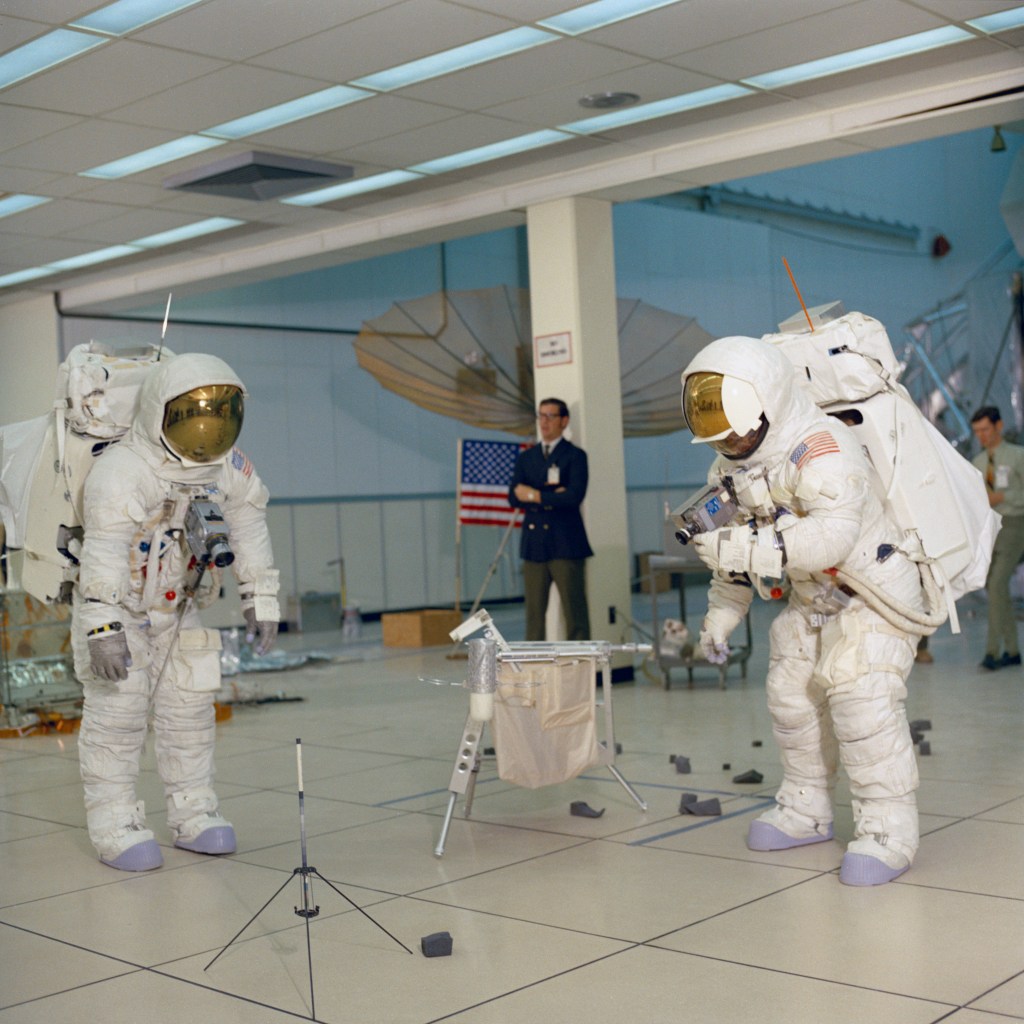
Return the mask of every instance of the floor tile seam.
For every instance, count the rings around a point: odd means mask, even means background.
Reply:
[[[774,798],[763,800],[758,804],[724,814],[704,816],[698,816],[701,820],[683,825],[669,831],[633,841],[629,846],[644,846],[688,832],[726,821],[731,819],[760,811],[775,804]],[[691,815],[678,815],[683,818],[696,817]]]
[[[576,850],[584,846],[593,844],[596,840],[581,837],[574,837],[580,841],[554,849],[535,854],[480,870],[454,879],[450,879],[421,888],[412,890],[404,895],[409,896],[415,896],[453,884],[484,876],[541,860],[551,856],[571,850]]]
[[[918,889],[925,889],[940,892],[946,892],[965,896],[1024,904],[1024,896],[1017,896],[952,887],[948,885],[940,885],[917,881],[913,878],[912,869],[895,880],[890,884],[902,885]]]
[[[346,879],[329,878],[325,874],[323,879],[340,886],[344,886],[396,899],[409,897],[408,893],[397,892],[350,881]],[[300,872],[301,867],[285,869],[274,866],[243,860],[244,854],[230,857],[226,862],[231,863],[243,864],[248,867],[262,868],[270,871],[281,872],[288,871],[289,879]],[[306,864],[307,868],[315,868],[315,865]],[[287,881],[281,886],[282,890]]]
[[[521,985],[504,992],[445,1014],[440,1017],[432,1018],[423,1024],[440,1024],[469,1011],[495,1003],[503,999],[528,990],[592,966],[610,958],[622,955],[635,948],[637,944],[632,942],[626,948],[612,952],[566,969],[527,984]]]
[[[252,1006],[257,1006],[289,1017],[307,1021],[311,1019],[308,1014],[288,1010],[284,1008],[217,987],[211,984],[205,984],[165,972],[153,967],[143,967],[141,972],[150,974],[224,997],[237,1000]]]
[[[644,940],[643,944],[656,944],[658,940],[686,931],[698,925],[712,921],[737,911],[744,910],[756,904],[775,897],[804,885],[809,884],[838,871],[838,867],[829,871],[816,871],[806,877],[798,879],[790,883],[742,901],[676,928]]]
[[[972,1004],[982,999],[996,991],[1002,987],[1017,979],[1024,979],[1024,969],[1004,979],[972,999],[963,1004],[964,1008],[973,1008],[980,1012],[1000,1014],[1002,1016],[1001,1011],[993,1011],[975,1007]],[[1024,1019],[1024,1011],[1019,1015],[1008,1014],[1002,1015],[1012,1020]]]
[[[479,824],[487,827],[504,828],[533,835],[548,836],[555,836],[567,839],[575,839],[584,842],[600,841],[621,833],[612,833],[608,835],[582,835],[578,832],[562,831],[553,827],[544,828],[539,826],[481,819],[472,817],[468,818],[463,817],[459,820],[468,825]],[[446,813],[444,807],[438,805],[434,807],[412,809],[403,813],[409,815],[418,815],[434,819],[443,819]],[[632,826],[622,831],[635,831],[638,826]]]
[[[786,977],[795,978],[905,999],[925,1004],[949,1008],[951,1013],[964,1008],[963,1004],[950,1002],[904,992],[900,992],[857,983],[790,970],[785,970],[756,963],[692,951],[657,945],[656,940],[648,940],[638,944],[643,947],[677,953],[704,960],[752,969]]]
[[[111,977],[120,977],[147,969],[145,965],[108,953],[56,936],[50,935],[37,929],[13,923],[8,921],[0,920],[0,927],[4,927],[95,956],[126,966],[129,970]],[[110,979],[96,979],[96,981],[84,983],[80,986],[72,986],[68,989],[61,991],[71,991],[80,987],[85,987]],[[60,994],[53,991],[46,996]]]
[[[55,819],[43,817],[18,811],[6,809],[0,806],[0,816],[5,815],[9,815],[13,818],[23,819],[29,821],[35,821],[48,824],[56,824],[61,825],[67,828],[85,828],[84,823],[80,824],[56,821]]]

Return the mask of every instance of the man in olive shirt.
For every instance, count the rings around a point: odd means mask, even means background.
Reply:
[[[989,670],[1021,665],[1015,613],[1010,594],[1009,583],[1024,553],[1024,448],[1002,440],[1003,425],[999,408],[985,405],[972,416],[971,426],[983,450],[971,461],[985,476],[990,506],[1000,515],[1001,525],[995,543],[986,583],[989,603],[988,628],[986,650],[981,666]]]

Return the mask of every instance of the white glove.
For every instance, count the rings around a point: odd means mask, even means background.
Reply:
[[[699,556],[711,570],[736,573],[751,573],[761,576],[782,578],[782,549],[776,546],[774,530],[766,529],[756,533],[748,524],[697,535],[693,541]]]
[[[246,624],[246,641],[250,643],[256,642],[254,649],[258,657],[266,654],[274,644],[278,632],[279,624],[276,620],[258,620],[254,606],[243,603],[242,611]]]
[[[714,606],[707,611],[699,636],[699,646],[708,663],[719,665],[726,663],[731,653],[728,640],[732,633],[742,620],[742,615],[737,609]]]
[[[96,677],[112,682],[122,681],[128,679],[128,668],[132,665],[132,661],[125,632],[119,622],[108,624],[90,632],[87,636],[91,671]]]

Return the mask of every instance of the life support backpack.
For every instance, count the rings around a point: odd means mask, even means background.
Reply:
[[[58,369],[54,410],[50,414],[0,428],[0,519],[5,527],[7,548],[21,552],[20,587],[40,602],[68,603],[77,575],[82,536],[82,502],[85,481],[97,457],[126,433],[135,417],[140,386],[162,356],[171,357],[169,350],[150,347],[118,351],[94,342],[74,347]]]
[[[764,340],[778,346],[794,365],[801,384],[820,409],[846,422],[860,441],[875,472],[873,486],[886,511],[904,533],[899,548],[914,560],[929,565],[945,598],[953,632],[959,631],[954,601],[984,586],[999,519],[989,506],[983,475],[926,419],[898,379],[901,368],[882,323],[854,311],[798,331],[795,317],[781,326],[793,329],[763,336]],[[827,306],[811,311],[810,315],[831,309]]]

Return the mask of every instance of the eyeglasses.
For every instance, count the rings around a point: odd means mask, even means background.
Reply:
[[[565,418],[559,413],[551,414],[553,413],[538,413],[537,419],[542,420],[558,420]]]

